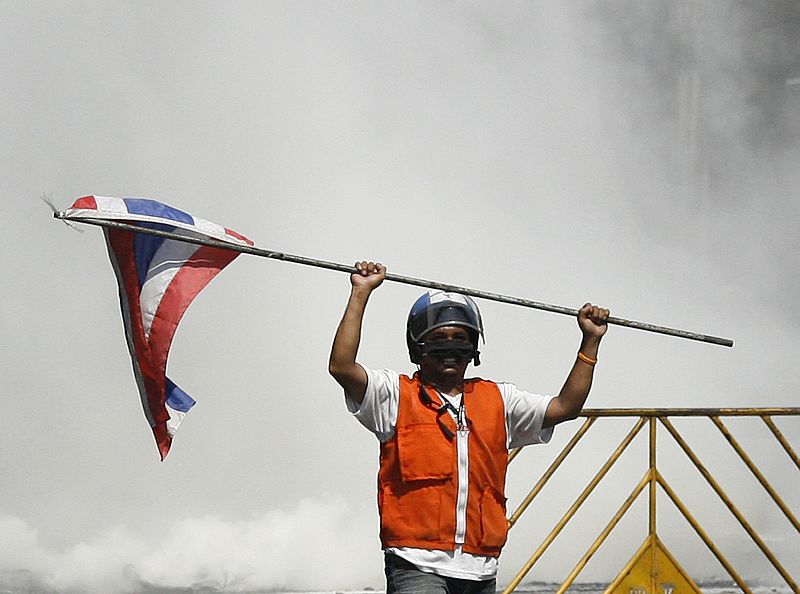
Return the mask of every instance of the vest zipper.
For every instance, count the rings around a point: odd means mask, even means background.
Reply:
[[[458,489],[456,507],[456,522],[455,545],[463,545],[465,540],[467,508],[468,503],[469,481],[469,429],[466,425],[457,430],[458,481]]]
[[[454,539],[456,547],[460,548],[465,541],[469,485],[469,422],[466,415],[463,392],[457,410],[450,399],[437,390],[442,406],[439,410],[443,412],[446,408],[456,422],[457,430],[456,435],[457,457],[457,480],[458,484],[455,514],[456,514],[456,523]],[[421,393],[430,399],[426,391],[421,386]]]

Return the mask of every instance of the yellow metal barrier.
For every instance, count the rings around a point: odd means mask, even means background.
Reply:
[[[512,528],[563,462],[600,417],[640,417],[631,429],[506,588],[504,594],[514,591],[605,476],[645,425],[649,427],[648,468],[641,479],[557,590],[557,594],[565,593],[642,492],[648,489],[648,532],[643,544],[606,589],[606,594],[680,594],[691,592],[700,593],[700,589],[665,547],[657,535],[656,497],[659,486],[680,512],[738,587],[747,594],[752,593],[750,588],[660,473],[657,466],[657,429],[660,424],[674,440],[781,577],[794,593],[799,591],[797,583],[751,525],[670,421],[668,417],[706,417],[710,419],[796,531],[800,534],[800,522],[724,424],[720,417],[760,417],[799,471],[800,461],[788,441],[771,419],[775,416],[800,416],[800,408],[673,409],[585,409],[581,416],[586,417],[585,421],[509,518],[509,524]],[[521,453],[519,449],[510,452],[510,461]]]

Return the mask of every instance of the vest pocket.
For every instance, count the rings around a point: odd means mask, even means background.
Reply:
[[[397,428],[398,457],[400,464],[400,472],[404,482],[427,480],[440,480],[450,478],[453,474],[453,446],[444,437],[439,426],[435,424],[415,424]]]
[[[481,525],[481,535],[480,546],[500,549],[505,543],[507,539],[508,523],[506,516],[506,498],[495,489],[490,486],[486,486],[481,493],[480,511]]]
[[[391,486],[385,485],[380,492],[381,530],[381,537],[384,542],[396,539],[436,542],[440,541],[440,518],[441,498],[440,487],[436,485],[416,486],[394,490]]]

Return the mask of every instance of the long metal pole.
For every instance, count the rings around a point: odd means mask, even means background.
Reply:
[[[191,237],[161,230],[148,228],[115,221],[69,217],[63,212],[54,212],[54,218],[80,223],[147,234],[189,243],[214,247],[273,259],[349,273],[355,272],[353,266],[300,256],[243,245],[230,244],[203,237]],[[426,288],[455,292],[478,298],[526,307],[575,317],[579,313],[577,309],[525,299],[443,283],[395,274],[387,273],[386,280]],[[610,324],[729,347],[733,346],[733,340],[610,316],[607,321]]]

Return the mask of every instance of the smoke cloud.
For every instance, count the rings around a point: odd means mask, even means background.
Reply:
[[[213,516],[177,520],[164,528],[163,538],[153,541],[141,537],[128,526],[116,526],[87,540],[60,551],[50,549],[39,538],[36,529],[21,519],[11,516],[0,517],[0,583],[17,591],[119,593],[192,588],[234,592],[288,588],[295,590],[330,590],[334,588],[356,589],[381,584],[373,515],[365,510],[356,513],[340,498],[302,499],[293,510],[272,510],[248,520],[229,520]]]

